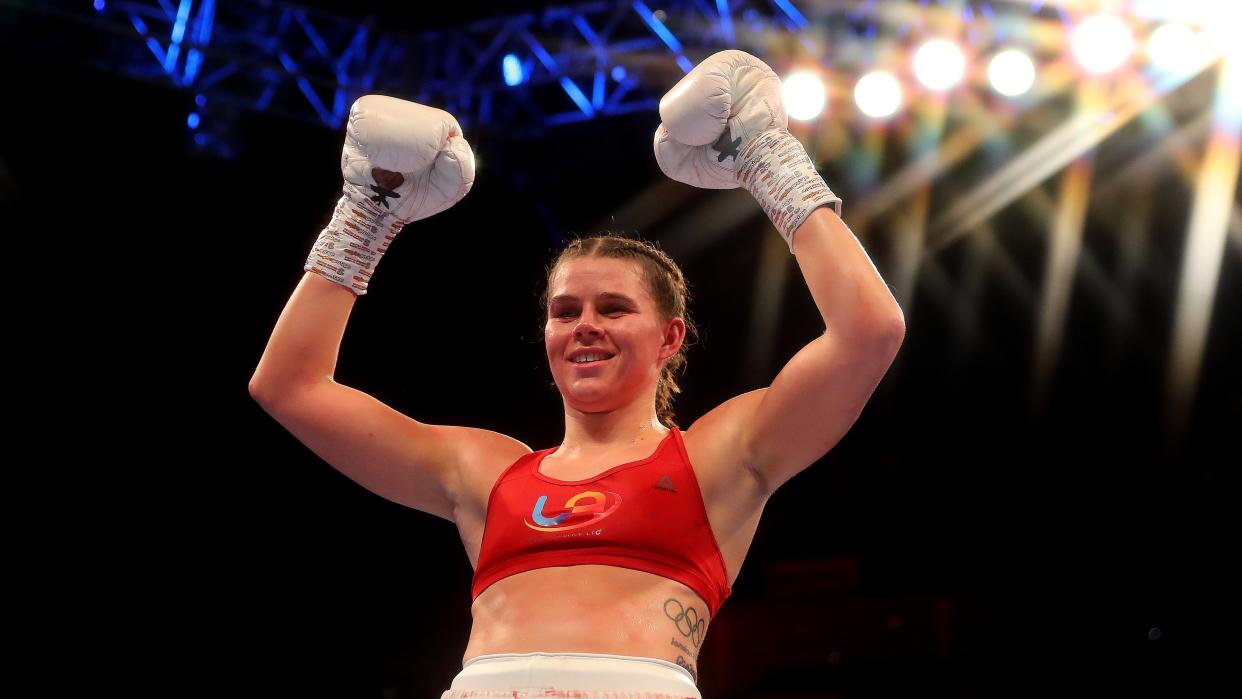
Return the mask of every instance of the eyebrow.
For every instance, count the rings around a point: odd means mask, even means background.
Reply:
[[[637,302],[630,297],[620,293],[602,291],[596,296],[600,299],[613,300],[617,300],[629,303],[638,306]],[[572,301],[577,300],[577,297],[570,295],[558,295],[551,298],[550,304],[554,304],[563,301]]]

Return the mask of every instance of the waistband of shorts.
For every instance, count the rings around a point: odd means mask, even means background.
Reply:
[[[462,670],[453,681],[453,689],[507,689],[542,688],[606,691],[640,691],[690,697],[701,697],[696,687],[694,678],[690,671],[674,663],[656,658],[588,653],[562,653],[533,652],[478,655],[465,662]]]

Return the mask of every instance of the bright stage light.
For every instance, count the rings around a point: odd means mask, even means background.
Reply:
[[[502,71],[505,83],[509,86],[516,86],[522,83],[524,78],[522,64],[516,55],[512,54],[506,54],[502,60]]]
[[[881,119],[892,116],[900,108],[902,100],[901,87],[893,75],[884,71],[875,71],[863,76],[856,85],[854,93],[855,100],[861,111],[868,116]]]
[[[816,75],[808,72],[798,72],[790,75],[782,81],[782,100],[790,117],[802,121],[806,121],[814,118],[820,114],[824,107],[826,100],[824,85]]]
[[[925,43],[917,50],[914,59],[914,71],[919,82],[929,89],[938,91],[947,90],[957,85],[964,75],[966,61],[962,51],[954,42],[936,38]]]
[[[1237,46],[1237,27],[1242,26],[1242,3],[1237,0],[1133,0],[1132,12],[1135,16],[1148,20],[1158,20],[1173,23],[1186,23],[1193,29],[1199,32],[1198,38],[1202,45],[1202,50],[1208,53],[1226,53]],[[1207,60],[1207,54],[1200,57]]]
[[[1082,67],[1092,74],[1105,74],[1121,66],[1130,56],[1134,48],[1134,38],[1128,25],[1119,17],[1112,15],[1095,15],[1085,20],[1075,29],[1071,40],[1073,53]]]
[[[1132,13],[1145,19],[1184,22],[1201,25],[1207,28],[1218,25],[1231,30],[1242,23],[1242,4],[1234,0],[1133,0]]]
[[[990,62],[988,69],[988,78],[993,88],[1000,94],[1011,97],[1015,97],[1026,93],[1034,85],[1035,75],[1035,67],[1031,58],[1022,51],[1015,49],[1008,49],[996,54]]]
[[[1150,37],[1147,44],[1148,54],[1156,68],[1167,73],[1181,74],[1200,64],[1206,57],[1206,45],[1203,39],[1186,25],[1173,23],[1160,26]]]
[[[1219,0],[1212,7],[1211,19],[1204,24],[1206,35],[1203,39],[1205,45],[1203,49],[1214,54],[1238,55],[1239,51],[1238,40],[1238,29],[1242,24],[1242,3],[1237,0]]]

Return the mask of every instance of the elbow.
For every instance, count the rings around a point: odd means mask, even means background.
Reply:
[[[248,392],[255,401],[270,413],[273,405],[278,403],[283,404],[293,397],[324,383],[334,383],[330,375],[318,378],[307,378],[298,380],[274,379],[272,377],[262,378],[257,371],[248,384]]]
[[[271,381],[263,380],[259,378],[258,372],[251,378],[248,384],[248,391],[251,398],[266,409],[274,397],[283,393],[276,389]]]
[[[882,311],[877,311],[876,316],[879,320],[876,325],[884,330],[888,336],[894,338],[898,345],[904,337],[906,326],[903,310],[890,293],[888,297],[888,301]]]
[[[856,329],[844,336],[853,338],[862,345],[878,348],[891,348],[895,351],[904,342],[905,332],[905,325],[904,318],[898,309],[894,314],[877,315],[872,317],[864,322],[859,323]],[[834,326],[830,324],[824,334],[842,334],[838,331],[834,331]]]
[[[904,319],[898,311],[899,315],[891,322],[886,326],[887,330],[882,336],[884,339],[884,346],[888,348],[895,357],[904,341],[906,330]]]
[[[879,320],[872,325],[877,328],[877,332],[884,341],[898,349],[904,340],[906,329],[904,314],[898,304],[893,300],[890,309],[879,315]]]
[[[895,359],[904,341],[905,333],[905,326],[904,319],[898,315],[893,318],[884,322],[878,322],[872,326],[872,331],[866,334],[872,339],[870,345],[877,356],[881,355],[887,357],[890,363]]]
[[[261,384],[252,377],[248,384],[248,391],[251,398],[261,405],[265,404],[266,400],[266,394]]]
[[[889,336],[896,347],[900,347],[904,340],[906,332],[906,327],[904,317],[898,309],[898,314],[895,319],[890,325]]]
[[[849,335],[859,338],[873,346],[884,348],[892,348],[894,352],[900,347],[905,338],[906,326],[903,310],[890,295],[887,299],[874,298],[869,302],[862,303],[851,323],[853,328]]]

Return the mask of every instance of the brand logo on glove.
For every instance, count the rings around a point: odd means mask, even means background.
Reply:
[[[401,173],[374,167],[371,171],[372,179],[377,183],[369,187],[378,194],[369,198],[378,204],[383,205],[385,209],[390,209],[386,197],[400,198],[400,195],[393,191],[404,183],[405,179]]]
[[[730,140],[727,129],[713,145],[713,148],[719,153],[718,158],[718,162],[723,162],[726,157],[731,157],[736,161],[741,143],[741,138]]]
[[[390,189],[388,189],[378,185],[370,185],[370,188],[377,193],[375,196],[370,197],[370,200],[382,205],[387,209],[390,209],[389,205],[386,199],[387,197],[400,198],[400,195]]]

